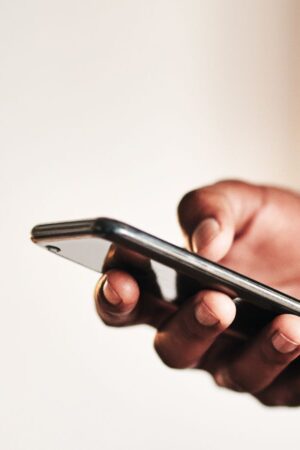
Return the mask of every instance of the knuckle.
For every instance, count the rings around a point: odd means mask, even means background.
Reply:
[[[223,370],[214,374],[214,379],[216,383],[219,387],[223,387],[237,392],[246,392],[250,393],[251,392],[251,388],[247,382],[247,381],[242,379],[236,374],[234,370],[230,369],[226,368],[228,369],[223,369]]]
[[[240,188],[252,186],[251,184],[244,181],[240,179],[234,178],[229,178],[229,179],[217,181],[214,185],[216,189],[230,188],[234,187],[236,188]]]
[[[194,203],[197,197],[199,189],[195,189],[186,193],[181,199],[178,205],[178,210],[179,212],[183,212],[187,206]]]
[[[212,186],[207,186],[192,190],[185,194],[180,201],[177,209],[179,218],[183,220],[187,214],[190,214],[191,212],[195,213],[195,208],[200,207],[202,204],[207,203],[207,199],[213,195],[220,195],[220,193],[216,192]]]
[[[179,216],[181,212],[184,213],[185,209],[196,204],[201,204],[202,202],[207,200],[207,196],[216,196],[222,198],[226,197],[223,192],[223,188],[240,187],[248,187],[252,185],[246,183],[241,180],[235,179],[229,179],[227,180],[221,180],[209,185],[189,191],[182,198],[179,203],[178,208]]]
[[[280,368],[283,366],[285,366],[288,362],[290,358],[290,354],[285,354],[278,351],[271,347],[270,343],[264,342],[263,342],[258,346],[259,358],[265,366],[271,366],[274,368]]]
[[[97,311],[98,315],[103,323],[107,326],[113,326],[114,324],[114,320],[112,319],[111,315],[102,310],[103,309],[97,308]]]
[[[257,400],[263,405],[269,407],[280,406],[282,405],[278,403],[274,397],[270,396],[262,396],[258,395],[260,396],[256,396]]]
[[[291,323],[296,322],[298,326],[300,319],[300,318],[296,316],[289,314],[282,314],[278,316],[273,320],[273,328],[278,329],[283,333],[289,332],[289,329],[291,325]]]
[[[191,211],[193,211],[192,215],[194,215],[196,211],[196,216],[198,211],[194,210],[197,205],[197,194],[198,190],[194,190],[189,192],[183,196],[178,205],[177,210],[178,217],[180,224],[184,229],[188,229],[189,220],[190,222]]]
[[[296,407],[300,406],[300,393],[298,393],[293,396],[289,396],[288,403],[287,401],[287,406],[292,407]]]
[[[100,317],[102,321],[106,326],[113,327],[124,327],[130,325],[130,322],[128,321],[123,321],[125,320],[121,317],[117,316],[113,316],[113,317],[107,314],[104,314],[100,316]]]
[[[298,394],[284,392],[280,393],[275,393],[275,394],[270,392],[265,394],[263,393],[256,396],[257,400],[265,406],[270,407],[280,407],[284,406],[291,407],[295,407],[300,406],[300,393]]]
[[[204,187],[195,189],[188,192],[184,195],[179,203],[178,207],[179,211],[191,206],[195,206],[195,204],[199,204],[204,197],[205,199],[208,193],[209,195],[212,191],[212,189],[209,185]]]
[[[100,314],[100,317],[103,323],[107,326],[114,326],[114,323],[113,322],[109,316],[105,314]]]
[[[115,324],[116,320],[116,314],[114,314],[98,306],[97,309],[98,314],[103,323],[108,326],[112,326]]]
[[[207,331],[207,332],[205,332],[202,326],[197,322],[196,318],[189,316],[185,314],[182,318],[180,326],[182,335],[185,341],[191,342],[198,341],[204,338],[206,334],[210,331],[211,333],[211,328],[209,327]]]
[[[297,407],[300,406],[300,395],[298,394],[293,394],[295,395],[290,394],[285,397],[285,398],[281,400],[280,404],[276,405],[277,406]]]
[[[166,336],[165,338],[164,333],[158,332],[155,337],[154,342],[154,348],[157,354],[163,363],[168,367],[174,369],[183,369],[184,367],[180,362],[176,354],[176,348],[177,347],[173,346],[173,351],[170,351],[166,341]],[[174,354],[174,349],[175,349],[175,353]]]
[[[111,327],[123,327],[129,325],[131,325],[133,321],[133,314],[131,313],[123,312],[117,309],[112,309],[115,307],[112,307],[108,306],[104,308],[98,306],[97,309],[98,314],[104,324]]]

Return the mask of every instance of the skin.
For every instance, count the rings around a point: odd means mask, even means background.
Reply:
[[[167,303],[162,299],[154,285],[151,293],[151,275],[147,274],[149,284],[147,293],[141,290],[139,277],[128,273],[116,264],[106,265],[107,272],[100,278],[95,290],[96,308],[102,320],[109,326],[122,326],[144,323],[154,326],[157,331],[154,343],[155,349],[164,363],[173,368],[194,368],[208,371],[219,386],[253,395],[262,403],[269,406],[300,406],[300,317],[286,314],[277,317],[255,337],[245,341],[233,337],[227,330],[235,316],[235,305],[227,295],[216,291],[201,291],[191,298],[187,298],[181,305]],[[198,254],[296,297],[300,299],[300,197],[297,193],[273,187],[254,185],[229,179],[191,192],[184,196],[178,207],[179,221],[185,237],[187,247]],[[122,257],[124,261],[129,260],[136,267],[144,265],[145,273],[150,270],[146,262],[130,252]]]

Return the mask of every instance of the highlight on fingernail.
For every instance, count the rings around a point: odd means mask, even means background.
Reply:
[[[300,344],[295,342],[282,333],[278,331],[273,335],[272,340],[273,347],[279,352],[282,353],[290,353],[294,351],[298,348],[300,347]]]
[[[219,323],[220,321],[218,317],[214,315],[214,314],[206,304],[205,301],[201,300],[203,301],[197,305],[195,309],[195,316],[197,320],[201,325],[206,326],[213,326]]]
[[[192,250],[197,253],[206,246],[216,237],[220,230],[220,226],[216,219],[212,218],[207,218],[200,223],[194,231],[191,240]]]
[[[106,279],[103,286],[103,293],[106,300],[110,303],[116,306],[117,305],[119,305],[122,301],[121,297],[118,294],[112,287],[110,283],[109,284],[108,279]]]

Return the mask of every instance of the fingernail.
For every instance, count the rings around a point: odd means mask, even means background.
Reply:
[[[192,246],[192,250],[197,253],[204,247],[210,243],[217,235],[219,233],[220,229],[219,223],[213,218],[208,218],[203,220],[194,231],[191,241]]]
[[[103,286],[103,293],[106,300],[110,303],[114,305],[117,305],[121,303],[122,301],[122,300],[118,294],[112,287],[108,280],[106,279]]]
[[[297,343],[293,341],[288,338],[283,334],[279,332],[277,332],[273,335],[272,340],[273,347],[279,352],[282,353],[289,353],[294,351],[300,344]]]
[[[212,326],[216,325],[219,321],[219,320],[212,312],[206,304],[205,304],[203,300],[199,305],[196,306],[195,311],[195,316],[198,321],[201,325],[208,326]]]

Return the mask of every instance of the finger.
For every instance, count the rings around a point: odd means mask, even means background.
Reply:
[[[261,391],[271,384],[288,365],[300,355],[300,317],[289,315],[280,315],[258,336],[230,363],[218,370],[215,374],[215,379],[218,385],[240,391],[244,391],[252,393],[256,393]]]
[[[300,406],[300,389],[299,384],[296,389],[292,386],[282,384],[282,385],[276,387],[271,385],[269,389],[258,395],[255,395],[257,399],[266,406],[271,406],[284,407],[282,406],[296,407]]]
[[[135,278],[123,271],[117,270],[111,270],[104,274],[100,279],[95,288],[95,300],[97,312],[106,325],[115,326],[121,326],[138,324],[143,323],[157,327],[172,314],[177,310],[177,307],[161,299],[145,293],[141,296],[139,286]]]
[[[185,195],[178,206],[178,211],[179,221],[187,240],[189,248],[199,254],[214,261],[219,261],[225,256],[231,247],[234,237],[242,233],[263,205],[265,200],[267,189],[263,187],[252,185],[237,181],[224,181],[191,192]]]
[[[300,406],[300,360],[298,357],[273,383],[264,390],[255,396],[260,402],[267,406]]]
[[[178,312],[169,319],[164,326],[157,333],[154,344],[156,350],[163,362],[170,367],[177,368],[196,367],[199,363],[199,361],[218,336],[232,323],[235,315],[235,306],[232,300],[224,294],[212,291],[203,291],[185,303]]]
[[[112,325],[120,325],[127,322],[131,322],[133,318],[133,312],[137,305],[140,294],[139,287],[135,279],[125,272],[118,270],[111,270],[101,277],[96,286],[94,295],[96,304],[96,308],[98,313],[105,323]]]
[[[120,245],[112,244],[109,249],[104,261],[102,272],[105,273],[113,269],[117,269],[123,271],[132,275],[132,276],[142,288],[142,291],[150,292],[157,297],[162,297],[161,291],[157,281],[156,275],[152,267],[150,258],[121,246]]]

